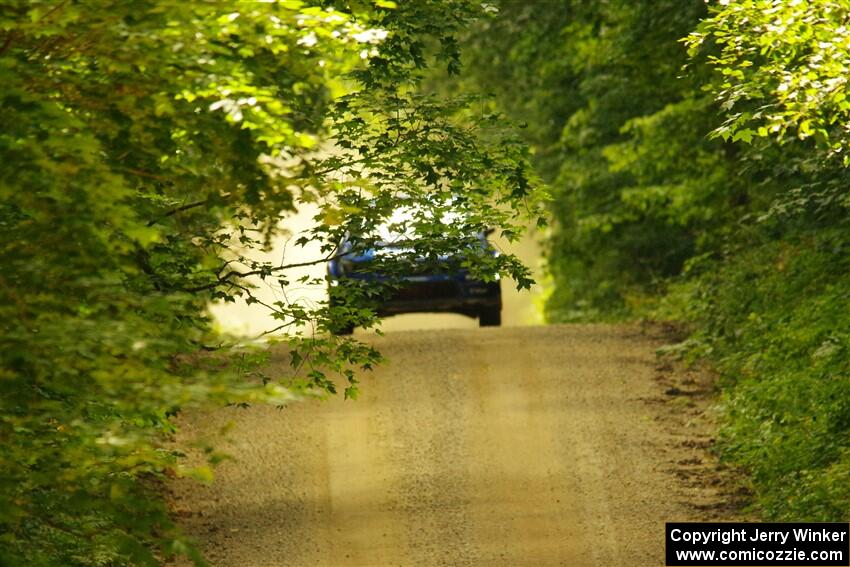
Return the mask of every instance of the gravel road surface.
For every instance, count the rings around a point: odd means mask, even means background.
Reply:
[[[370,339],[390,361],[363,379],[361,398],[355,402],[340,399],[299,403],[284,408],[227,409],[185,418],[181,440],[234,423],[223,446],[239,459],[217,467],[215,483],[207,488],[183,479],[172,486],[174,512],[216,567],[309,566],[639,566],[663,565],[664,521],[722,519],[722,495],[708,484],[713,467],[705,462],[706,430],[695,416],[700,413],[678,388],[671,392],[684,402],[672,405],[654,354],[656,345],[632,327],[594,326],[546,326],[540,327],[397,332]],[[286,365],[282,352],[273,364]]]

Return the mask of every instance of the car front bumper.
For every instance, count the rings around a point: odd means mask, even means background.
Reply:
[[[501,307],[501,293],[499,281],[491,282],[447,279],[445,280],[408,280],[402,286],[388,294],[378,307],[378,314],[382,316],[405,313],[428,312],[450,312],[476,316],[481,307]]]

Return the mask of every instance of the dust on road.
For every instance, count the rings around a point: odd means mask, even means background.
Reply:
[[[592,326],[552,326],[546,327],[398,332],[371,339],[390,361],[365,379],[360,400],[297,403],[282,410],[260,407],[244,410],[229,409],[191,417],[183,435],[212,430],[233,419],[236,425],[226,446],[239,460],[219,466],[211,488],[180,481],[174,488],[174,507],[187,531],[197,538],[214,565],[240,567],[297,566],[548,566],[636,566],[663,565],[663,522],[706,519],[704,509],[693,506],[696,501],[711,508],[721,496],[698,479],[683,480],[681,463],[701,463],[700,431],[671,430],[659,407],[659,385],[653,344],[631,327]]]

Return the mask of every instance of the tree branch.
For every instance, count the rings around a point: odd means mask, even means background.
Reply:
[[[150,227],[162,220],[169,217],[181,212],[202,206],[208,203],[208,200],[199,201],[186,204],[171,210],[163,214],[157,218],[152,220],[147,223],[147,226]]]
[[[229,280],[232,276],[242,278],[261,274],[271,275],[278,272],[294,268],[311,266],[332,261],[345,256],[348,252],[344,253],[338,253],[325,257],[314,260],[278,266],[267,269],[252,270],[245,272],[241,272],[233,270],[222,276],[217,277],[216,281],[200,286],[189,288],[183,288],[182,291],[192,293],[213,289],[221,285],[238,285]]]
[[[168,181],[168,178],[141,170],[134,168],[123,167],[125,168],[120,168],[120,170],[141,177],[152,179],[159,181],[164,182]]]
[[[10,31],[7,35],[5,40],[0,48],[0,55],[4,54],[8,51],[11,46],[16,35],[16,32]]]

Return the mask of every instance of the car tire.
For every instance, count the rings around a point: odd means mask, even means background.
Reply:
[[[341,336],[345,336],[352,335],[354,331],[354,325],[346,325],[346,326],[336,329],[333,332],[334,335]]]
[[[497,327],[501,325],[501,308],[500,304],[495,306],[489,306],[481,308],[479,315],[479,327]]]

